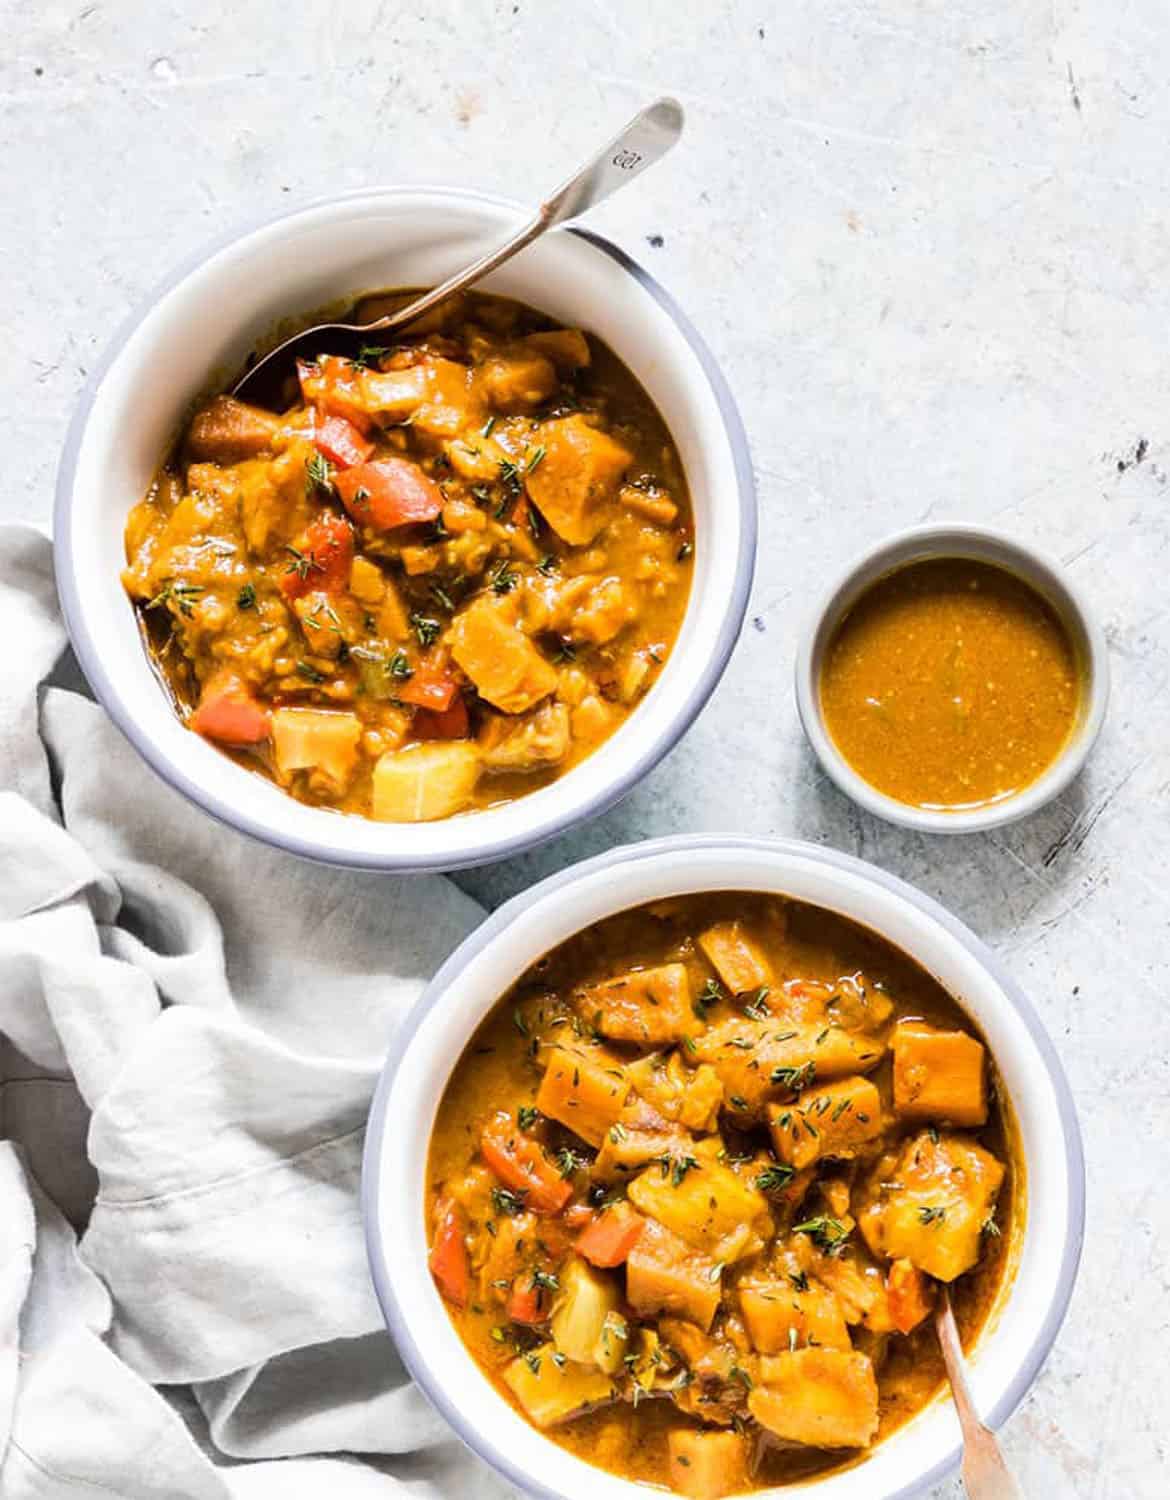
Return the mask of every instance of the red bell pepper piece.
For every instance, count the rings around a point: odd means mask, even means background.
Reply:
[[[188,722],[190,728],[207,738],[229,746],[242,747],[257,744],[268,738],[271,729],[270,716],[241,681],[232,675],[217,675],[204,686],[198,706]]]
[[[361,383],[361,371],[350,362],[333,356],[323,356],[314,362],[297,361],[297,371],[303,397],[306,403],[349,421],[363,433],[368,433],[373,425]]]
[[[488,1165],[505,1186],[523,1196],[524,1206],[539,1214],[556,1214],[564,1207],[572,1192],[571,1183],[563,1178],[555,1164],[547,1158],[537,1142],[519,1131],[511,1115],[500,1110],[485,1129],[481,1138],[481,1152]]]
[[[641,1235],[645,1224],[644,1218],[631,1210],[623,1214],[611,1209],[601,1213],[576,1241],[576,1251],[598,1268],[613,1268],[625,1262]]]
[[[446,665],[438,662],[424,660],[414,671],[413,675],[397,689],[397,696],[404,702],[437,715],[443,714],[451,708],[458,690],[458,683]]]
[[[418,708],[413,719],[413,731],[420,740],[450,740],[467,738],[470,726],[468,710],[463,695],[456,693],[447,709],[440,711]]]
[[[470,1262],[466,1241],[467,1219],[459,1205],[447,1199],[439,1207],[436,1218],[436,1227],[428,1264],[432,1275],[444,1296],[459,1307],[465,1307],[470,1291]]]
[[[539,1282],[532,1273],[523,1273],[514,1280],[506,1305],[506,1314],[511,1321],[531,1326],[540,1324],[548,1320],[551,1310],[552,1295],[550,1289]]]
[[[335,477],[335,487],[347,511],[355,521],[381,529],[389,529],[407,524],[432,521],[440,514],[444,501],[441,489],[418,465],[404,458],[390,457],[341,470]]]
[[[375,447],[350,420],[341,416],[318,412],[314,420],[313,439],[315,445],[328,461],[338,469],[344,469],[366,462],[374,451]]]
[[[334,512],[326,511],[312,521],[306,529],[302,546],[290,551],[289,565],[280,580],[280,589],[291,600],[313,591],[339,592],[347,588],[354,554],[354,541],[352,528],[344,518]]]

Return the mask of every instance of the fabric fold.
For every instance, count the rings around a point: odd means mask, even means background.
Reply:
[[[459,1446],[407,1377],[386,1333],[368,1276],[358,1195],[366,1111],[389,1038],[433,971],[481,914],[451,882],[435,877],[392,879],[312,867],[220,827],[154,776],[97,706],[70,690],[42,687],[65,640],[53,603],[48,542],[34,532],[0,528],[0,632],[23,631],[29,648],[0,670],[0,1122],[0,1478],[5,1500],[114,1495],[121,1500],[263,1500],[266,1496],[483,1495],[511,1494]]]

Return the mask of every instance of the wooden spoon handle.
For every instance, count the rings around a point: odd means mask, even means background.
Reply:
[[[969,1500],[1023,1500],[1022,1492],[1007,1467],[994,1433],[981,1422],[972,1399],[966,1377],[966,1365],[948,1291],[944,1286],[939,1291],[935,1314],[935,1325],[963,1435],[964,1447],[961,1472]]]

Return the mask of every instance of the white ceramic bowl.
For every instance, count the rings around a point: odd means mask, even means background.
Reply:
[[[382,870],[448,869],[480,863],[522,850],[609,806],[651,768],[680,737],[713,690],[738,635],[750,588],[756,529],[754,484],[742,425],[725,383],[694,329],[658,284],[610,243],[581,231],[551,232],[484,282],[485,289],[523,300],[566,324],[584,326],[611,346],[645,386],[666,420],[680,451],[695,509],[696,547],[692,596],[675,649],[648,697],[609,740],[569,775],[506,806],[428,825],[381,824],[300,804],[265,779],[240,767],[181,725],[170,707],[142,649],[132,608],[119,583],[126,515],[143,494],[195,397],[242,365],[247,352],[281,320],[375,288],[435,283],[511,233],[525,209],[474,193],[402,187],[366,191],[310,205],[211,247],[176,273],[118,335],[90,383],[70,430],[58,480],[55,520],[56,579],[66,621],[79,662],[101,703],[155,771],[214,816],[273,845],[329,863]]]
[[[941,524],[913,528],[896,534],[851,563],[826,591],[813,612],[797,656],[795,680],[797,707],[806,736],[826,773],[845,794],[879,818],[924,832],[955,833],[982,831],[1026,817],[1060,794],[1080,771],[1101,729],[1108,701],[1109,677],[1106,642],[1085,598],[1065,572],[1034,549],[992,529],[960,524]],[[933,557],[970,558],[996,565],[1027,581],[1051,605],[1067,631],[1082,674],[1083,685],[1077,720],[1063,749],[1045,773],[1034,782],[1002,800],[954,811],[916,807],[888,796],[858,774],[838,749],[825,724],[820,697],[820,679],[825,653],[845,615],[875,582],[911,563]]]
[[[428,1272],[424,1209],[426,1154],[436,1108],[454,1064],[485,1013],[531,963],[575,932],[615,912],[658,898],[712,890],[771,891],[822,906],[874,930],[933,974],[976,1020],[990,1046],[1019,1121],[1026,1176],[1026,1223],[1017,1269],[972,1353],[972,1384],[978,1407],[994,1427],[1003,1422],[1030,1388],[1060,1326],[1075,1279],[1083,1235],[1084,1175],[1080,1135],[1068,1086],[1050,1041],[1026,999],[973,935],[937,904],[876,868],[824,848],[793,842],[691,836],[620,848],[562,872],[512,900],[483,923],[443,966],[401,1029],[378,1087],[368,1127],[363,1180],[363,1209],[374,1284],[401,1356],[432,1402],[471,1448],[524,1490],[545,1500],[639,1500],[648,1490],[587,1465],[533,1430],[494,1389],[461,1344]],[[770,1492],[787,1500],[902,1500],[939,1479],[957,1463],[961,1435],[951,1405],[937,1400],[855,1466],[815,1481]]]

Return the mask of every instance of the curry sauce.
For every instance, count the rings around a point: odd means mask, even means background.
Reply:
[[[1059,756],[1077,722],[1082,677],[1070,639],[1051,605],[1032,587],[1002,568],[972,559],[938,558],[909,564],[875,583],[850,610],[828,646],[821,674],[820,695],[827,731],[853,769],[880,791],[904,803],[922,808],[961,810],[1003,801],[1037,780]]]
[[[652,689],[671,653],[688,600],[694,543],[691,506],[678,452],[646,392],[606,345],[507,299],[469,293],[444,302],[389,344],[323,354],[301,364],[271,411],[221,395],[199,409],[127,526],[125,585],[140,612],[148,649],[186,725],[302,802],[386,821],[427,821],[506,803],[567,773],[615,732]],[[351,317],[369,323],[402,299],[390,293],[362,301]]]
[[[705,1500],[793,1480],[851,1462],[918,1411],[939,1389],[944,1375],[929,1317],[937,1281],[948,1282],[965,1343],[976,1338],[1008,1277],[1024,1213],[1011,1116],[978,1032],[954,1000],[917,965],[872,933],[820,909],[766,895],[723,892],[661,901],[614,916],[573,937],[530,968],[481,1025],[454,1070],[438,1109],[428,1160],[427,1218],[433,1275],[470,1354],[507,1399],[553,1441],[613,1473]]]

